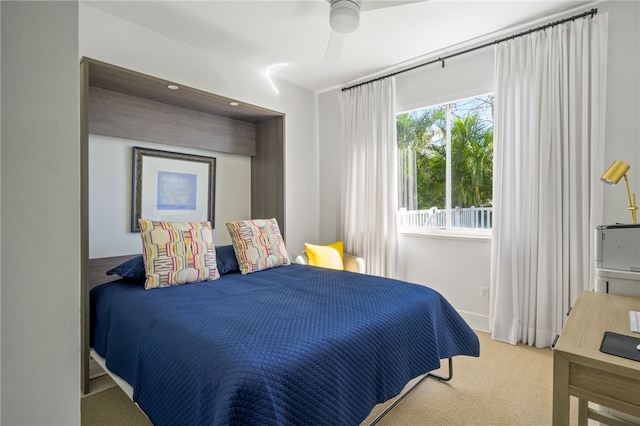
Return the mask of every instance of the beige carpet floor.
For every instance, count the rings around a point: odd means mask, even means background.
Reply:
[[[516,426],[550,425],[552,413],[552,350],[531,348],[525,345],[511,345],[493,341],[487,333],[478,332],[481,346],[480,358],[458,357],[454,359],[453,378],[450,382],[440,382],[430,378],[425,380],[384,417],[378,422],[379,426],[446,425],[493,425]],[[148,426],[150,422],[119,388],[115,387],[82,399],[82,425],[89,426],[115,425]],[[371,414],[362,424],[369,424],[392,400],[375,407]],[[577,401],[572,398],[572,425],[577,423]],[[446,367],[434,373],[446,375]]]

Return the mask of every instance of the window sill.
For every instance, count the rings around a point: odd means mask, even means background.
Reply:
[[[492,238],[492,230],[448,229],[420,228],[400,228],[397,234],[402,235],[418,237],[437,238],[461,240],[480,241],[490,241]]]

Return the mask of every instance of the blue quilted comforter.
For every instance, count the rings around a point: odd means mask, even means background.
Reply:
[[[155,425],[358,425],[376,405],[398,394],[410,379],[440,367],[440,359],[461,355],[479,356],[478,338],[441,294],[427,287],[379,277],[294,264],[245,275],[234,273],[222,276],[219,280],[162,289],[144,290],[142,286],[121,280],[100,285],[91,291],[92,346],[106,361],[107,367],[133,386],[135,400]]]

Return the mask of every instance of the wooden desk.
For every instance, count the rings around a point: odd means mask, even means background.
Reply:
[[[586,425],[589,418],[609,424],[619,425],[624,423],[613,421],[604,413],[588,408],[588,401],[635,416],[640,417],[640,362],[600,352],[599,349],[605,330],[640,338],[640,334],[630,332],[628,310],[640,311],[640,298],[585,291],[580,295],[554,348],[553,397],[553,425],[562,426],[569,426],[570,414],[570,394],[579,398],[578,425]]]

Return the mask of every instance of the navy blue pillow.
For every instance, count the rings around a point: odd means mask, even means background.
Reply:
[[[232,244],[226,246],[220,246],[215,248],[216,252],[216,259],[218,271],[222,275],[233,272],[239,271],[239,267]]]
[[[133,280],[137,281],[146,279],[143,257],[142,255],[138,255],[128,260],[121,264],[106,272],[107,275],[118,275],[125,279]]]
[[[146,278],[143,257],[142,255],[138,255],[107,271],[107,275],[118,275],[125,279],[136,281],[145,280]],[[233,247],[232,245],[216,247],[216,255],[217,267],[221,275],[239,271],[239,268]]]

